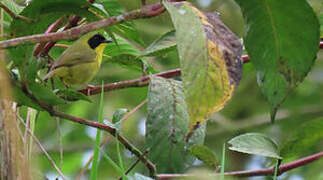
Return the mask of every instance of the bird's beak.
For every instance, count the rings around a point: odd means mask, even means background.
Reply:
[[[114,41],[107,39],[106,39],[102,42],[105,43],[110,43]]]

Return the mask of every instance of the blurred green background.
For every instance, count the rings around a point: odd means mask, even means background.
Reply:
[[[243,71],[243,76],[238,89],[234,96],[221,112],[214,114],[208,124],[205,145],[216,152],[219,158],[221,157],[222,145],[234,136],[248,132],[263,132],[280,144],[303,123],[323,116],[323,70],[323,50],[320,50],[314,67],[302,84],[292,92],[280,109],[277,115],[277,120],[274,125],[270,125],[269,106],[257,86],[255,69],[251,63],[244,64]],[[64,155],[62,171],[69,178],[73,180],[93,152],[96,130],[88,127],[63,120],[60,124],[63,138]],[[240,10],[233,0],[196,0],[191,2],[204,11],[220,11],[224,23],[234,31],[238,36],[242,37],[244,33],[244,24]],[[104,119],[111,120],[114,111],[120,108],[132,109],[147,98],[147,87],[141,88],[129,88],[105,93],[104,112]],[[59,165],[59,153],[56,121],[46,113],[41,113],[35,127],[37,136],[53,158]],[[173,29],[169,15],[165,12],[163,15],[153,18],[134,21],[146,47],[162,34]],[[143,151],[145,142],[145,130],[144,123],[146,115],[146,104],[123,123],[122,134]],[[258,169],[270,166],[270,161],[262,157],[228,151],[225,171]],[[99,85],[102,81],[109,83],[141,77],[141,73],[125,69],[119,66],[110,64],[103,64],[99,73],[91,84]],[[73,115],[96,121],[98,116],[99,95],[91,97],[93,103],[81,101],[58,107],[59,109]],[[323,161],[321,160],[285,173],[278,179],[295,180],[308,180],[323,179]],[[48,179],[53,179],[58,176],[47,159],[39,149],[35,148],[35,158],[33,162],[37,167],[36,175],[45,172]],[[162,71],[177,68],[179,64],[177,53],[172,52],[167,55],[150,59],[156,69]],[[101,158],[99,168],[99,179],[116,179],[118,175],[105,159]],[[104,149],[117,162],[115,138],[110,137],[108,142]],[[140,8],[140,0],[119,0],[120,4],[127,10]],[[126,167],[137,159],[122,147],[123,157]],[[305,151],[299,156],[304,156],[323,150],[323,141],[316,146]],[[310,0],[312,7],[318,14],[323,11],[322,0]],[[146,169],[141,163],[131,172],[138,172],[147,173]],[[201,162],[197,161],[192,169],[206,168]],[[272,179],[269,177],[255,177],[253,178],[244,178],[253,180]],[[21,115],[26,116],[26,108],[21,108]],[[88,179],[90,174],[86,173],[82,179]],[[147,4],[159,1],[148,0]]]

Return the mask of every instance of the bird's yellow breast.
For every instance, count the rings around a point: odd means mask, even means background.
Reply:
[[[85,84],[92,80],[99,70],[100,66],[102,62],[103,51],[106,45],[107,44],[100,44],[99,46],[94,49],[96,55],[95,56],[95,60],[91,62],[85,63],[76,64],[72,66],[61,67],[55,70],[56,72],[55,71],[56,76],[61,77],[64,83],[69,85],[78,84]]]
[[[97,47],[95,49],[96,57],[96,61],[99,67],[100,67],[100,66],[102,62],[102,58],[104,49],[106,45],[107,44],[103,43],[101,44]]]

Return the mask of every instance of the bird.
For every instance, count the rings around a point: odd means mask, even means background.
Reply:
[[[55,77],[60,78],[66,86],[73,85],[81,85],[86,84],[93,79],[93,78],[97,73],[100,67],[102,60],[103,52],[105,47],[107,43],[111,43],[113,40],[106,39],[103,35],[98,32],[91,32],[86,34],[80,38],[76,41],[61,54],[57,61],[53,63],[48,72],[42,79],[44,80]]]

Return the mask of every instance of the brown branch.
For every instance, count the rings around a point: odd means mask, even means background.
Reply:
[[[55,22],[51,24],[45,32],[45,34],[52,33],[50,32],[55,32],[61,27],[64,20],[64,18],[59,18],[59,19],[55,21]],[[41,42],[43,43],[38,43],[35,48],[33,54],[35,56],[37,56],[44,47],[45,47],[46,43],[47,42]]]
[[[63,31],[65,31],[73,27],[77,26],[77,25],[81,18],[80,16],[74,16],[74,17],[70,19],[69,23],[64,27]],[[42,54],[47,54],[50,50],[56,43],[56,41],[54,42],[53,40],[52,42],[48,42],[45,46],[43,50],[42,49]]]
[[[323,151],[311,155],[288,163],[279,166],[278,176],[288,171],[305,165],[315,161],[323,157]],[[227,172],[223,174],[226,176],[245,177],[258,176],[264,176],[273,175],[274,173],[274,167],[270,167],[272,168],[267,168],[263,169],[246,171],[241,171]],[[158,176],[157,174],[157,179],[162,180],[173,179],[177,178],[190,177],[194,177],[194,175],[186,174],[159,174]],[[217,173],[213,173],[215,174],[209,174],[212,176],[218,176],[221,174]]]
[[[100,129],[107,132],[119,140],[125,147],[127,149],[136,156],[137,156],[144,165],[149,169],[150,175],[152,177],[156,177],[156,168],[154,164],[148,159],[144,156],[141,155],[144,154],[127,140],[127,139],[117,132],[117,129],[108,125],[92,121],[87,120],[61,112],[56,110],[52,107],[47,104],[37,100],[34,95],[33,95],[28,92],[28,88],[26,83],[25,82],[21,82],[22,89],[25,94],[26,95],[33,101],[39,105],[45,110],[52,116],[55,117],[59,117],[74,122],[92,127]]]
[[[149,76],[143,76],[143,77],[135,79],[117,82],[104,85],[104,91],[110,91],[124,88],[135,87],[140,87],[147,86],[149,82]],[[179,76],[181,72],[180,73],[180,69],[176,69],[172,70],[156,74],[155,75],[162,77],[169,78]],[[101,86],[95,86],[88,89],[84,89],[78,91],[86,95],[92,95],[97,94],[101,92]]]
[[[143,76],[143,77],[135,79],[123,81],[116,82],[104,85],[104,90],[105,92],[119,89],[134,87],[143,87],[148,85],[149,83],[149,76]],[[181,75],[181,70],[179,69],[175,69],[173,70],[172,70],[155,74],[157,76],[168,78],[176,77]],[[82,89],[78,91],[86,95],[93,95],[97,94],[101,92],[101,86],[95,86],[88,89]],[[250,61],[250,59],[248,55],[242,55],[241,57],[243,61],[243,63],[249,63]],[[322,50],[323,48],[323,41],[321,41],[319,46]]]
[[[50,50],[56,43],[57,42],[49,42],[46,44],[47,43],[42,43],[41,42],[42,46],[36,48],[34,52],[34,56],[37,56],[42,50],[42,54],[47,54]],[[68,24],[64,27],[63,31],[64,31],[73,27],[77,26],[77,25],[81,18],[82,17],[78,16],[75,15],[70,19]],[[48,34],[50,32],[54,32],[58,30],[58,28],[56,29],[50,29],[52,30],[48,31],[51,27],[49,27],[45,34]],[[88,0],[89,3],[93,4],[94,2],[94,0]]]
[[[15,14],[12,10],[9,9],[6,5],[1,2],[0,1],[0,6],[5,12],[6,10],[6,13],[10,15],[13,19],[21,19],[27,22],[33,22],[34,20],[24,16]]]
[[[145,156],[142,156],[143,153],[142,153],[124,137],[120,134],[118,133],[116,129],[105,124],[100,123],[86,120],[81,118],[69,115],[56,110],[45,104],[41,103],[38,103],[52,115],[50,116],[54,116],[69,120],[74,122],[103,130],[109,133],[113,136],[117,138],[126,148],[140,159],[140,161],[144,163],[149,170],[152,177],[154,177],[156,172],[156,168],[154,164],[148,160]]]
[[[143,76],[143,77],[135,79],[117,82],[104,85],[104,92],[109,91],[126,88],[135,87],[140,87],[147,86],[149,83],[149,76]],[[155,74],[157,76],[163,77],[166,78],[170,78],[178,76],[182,75],[181,74],[181,70],[179,69],[176,69],[172,70]],[[78,91],[81,93],[82,93],[86,95],[93,95],[97,94],[101,92],[101,86],[95,86],[93,87],[80,90]],[[247,63],[249,62],[249,58],[248,55],[242,55],[243,63]]]
[[[114,16],[87,24],[80,27],[75,27],[65,31],[46,34],[40,34],[16,38],[4,41],[0,41],[0,49],[12,47],[23,44],[31,44],[35,43],[52,41],[65,40],[74,40],[86,33],[106,27],[111,26],[122,23],[126,21],[134,20],[136,19],[153,17],[161,14],[165,9],[162,4],[160,2],[153,4],[144,6],[140,9],[134,10],[120,15]],[[169,0],[172,1],[184,1],[182,0]]]

